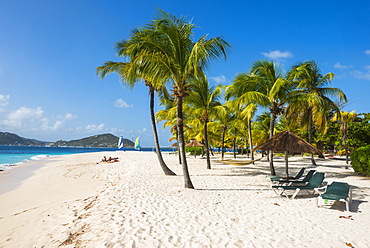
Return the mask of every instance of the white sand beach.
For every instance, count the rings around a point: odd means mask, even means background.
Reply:
[[[302,166],[326,173],[325,181],[330,182],[334,180],[351,184],[353,188],[353,201],[349,212],[345,211],[345,202],[338,202],[318,208],[316,204],[317,197],[301,193],[293,200],[275,194],[270,188],[270,183],[266,178],[269,174],[269,164],[264,160],[245,166],[234,166],[221,163],[214,157],[212,163],[213,169],[207,171],[205,159],[188,157],[189,170],[195,189],[185,189],[182,174],[182,168],[174,154],[164,154],[165,162],[178,176],[165,176],[158,164],[156,154],[149,152],[105,152],[101,153],[78,154],[47,158],[41,162],[45,165],[38,168],[16,188],[0,195],[0,247],[5,248],[34,247],[287,247],[369,247],[370,215],[370,179],[355,174],[352,169],[345,169],[345,162],[337,160],[317,159],[317,166],[312,166],[308,158],[297,157],[289,158],[291,174],[295,174]],[[277,174],[284,175],[285,167],[283,158],[276,158],[275,162]],[[120,163],[97,163],[104,156],[120,157]],[[15,170],[0,173],[0,183],[15,174]]]

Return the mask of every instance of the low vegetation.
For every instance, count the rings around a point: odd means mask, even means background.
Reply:
[[[370,176],[370,145],[367,145],[367,146],[359,148],[352,152],[350,156],[352,161],[351,163],[354,170],[360,174]]]

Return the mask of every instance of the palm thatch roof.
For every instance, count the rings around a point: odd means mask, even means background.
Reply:
[[[265,151],[268,150],[276,152],[303,153],[301,152],[313,153],[317,153],[320,151],[314,147],[303,139],[291,132],[287,131],[283,131],[273,136],[265,142],[259,145],[252,150],[263,150]]]
[[[204,146],[204,145],[197,141],[193,139],[194,140],[192,140],[184,146],[188,147],[200,147]]]

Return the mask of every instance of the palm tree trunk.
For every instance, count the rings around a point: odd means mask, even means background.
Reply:
[[[349,161],[348,158],[348,148],[346,143],[347,139],[347,131],[348,129],[347,122],[342,122],[343,129],[341,126],[342,131],[341,129],[341,132],[343,145],[345,150],[346,159],[346,163],[347,165]],[[346,166],[346,169],[348,169],[348,166]]]
[[[207,165],[207,169],[211,169],[210,156],[208,140],[208,122],[206,119],[204,122],[204,133],[205,143],[206,155]]]
[[[246,135],[245,138],[244,136],[246,151],[245,149],[246,153],[246,156],[249,157],[250,157],[248,149],[248,139]],[[244,155],[244,146],[242,147],[242,151],[241,155]]]
[[[178,130],[176,126],[176,138],[178,151],[179,163],[180,164],[182,164],[180,150],[179,145]]]
[[[346,160],[346,167],[344,168],[348,169],[348,165],[349,161],[348,156],[348,148],[346,143],[347,137],[347,136],[346,134],[343,138],[343,145],[345,150]]]
[[[271,138],[273,135],[274,129],[274,125],[276,117],[277,116],[273,113],[271,113],[270,128],[270,134],[269,138]],[[269,155],[270,167],[271,175],[276,175],[275,168],[274,170],[273,157],[273,152],[271,151],[270,150]]]
[[[182,165],[184,177],[185,188],[194,189],[194,187],[191,181],[188,169],[185,151],[184,127],[183,116],[183,110],[182,106],[183,102],[183,97],[181,96],[177,96],[177,123],[179,142],[179,151],[181,155]]]
[[[252,144],[252,130],[251,125],[251,121],[249,118],[248,123],[248,130],[249,142],[249,146],[250,150],[251,160],[254,160],[254,154]]]
[[[154,108],[154,88],[151,86],[149,86],[150,96],[150,112],[152,125],[154,136],[154,141],[156,148],[156,153],[161,167],[165,175],[176,175],[175,173],[168,168],[163,159],[162,154],[160,148],[158,136],[155,119]]]
[[[346,158],[346,163],[347,165],[349,161],[348,156],[348,148],[346,144],[346,140],[344,140],[344,146]]]
[[[313,122],[312,117],[312,110],[309,117],[309,134],[308,141],[311,145],[312,143],[311,144],[312,137]],[[311,153],[311,159],[312,165],[316,165],[315,158],[314,160],[314,155],[315,154]]]
[[[236,158],[236,138],[233,138],[233,154],[235,160]]]
[[[225,140],[226,126],[223,126],[222,131],[222,139],[221,152],[222,160],[224,160],[224,154],[225,150],[224,145]]]

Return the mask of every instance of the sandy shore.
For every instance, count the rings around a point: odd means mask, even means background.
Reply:
[[[270,183],[266,178],[269,174],[268,162],[261,160],[254,165],[240,166],[225,165],[214,158],[211,171],[206,169],[206,163],[204,159],[190,157],[188,161],[190,174],[196,190],[184,189],[182,170],[175,155],[164,154],[164,158],[168,165],[178,176],[164,176],[153,152],[108,152],[104,153],[79,154],[49,158],[43,161],[44,165],[36,170],[15,189],[0,195],[0,247],[12,248],[29,247],[369,247],[370,215],[370,178],[357,176],[352,169],[346,170],[344,161],[318,159],[315,167],[311,166],[309,159],[300,157],[290,158],[290,170],[293,175],[303,166],[326,173],[325,181],[330,182],[334,180],[347,182],[353,186],[353,201],[349,212],[345,212],[345,204],[341,202],[317,208],[315,197],[302,193],[294,200],[279,196],[269,189]],[[104,155],[121,157],[120,163],[97,163]],[[276,169],[278,174],[283,174],[285,170],[283,158],[276,158]],[[0,174],[0,180],[9,175]]]

